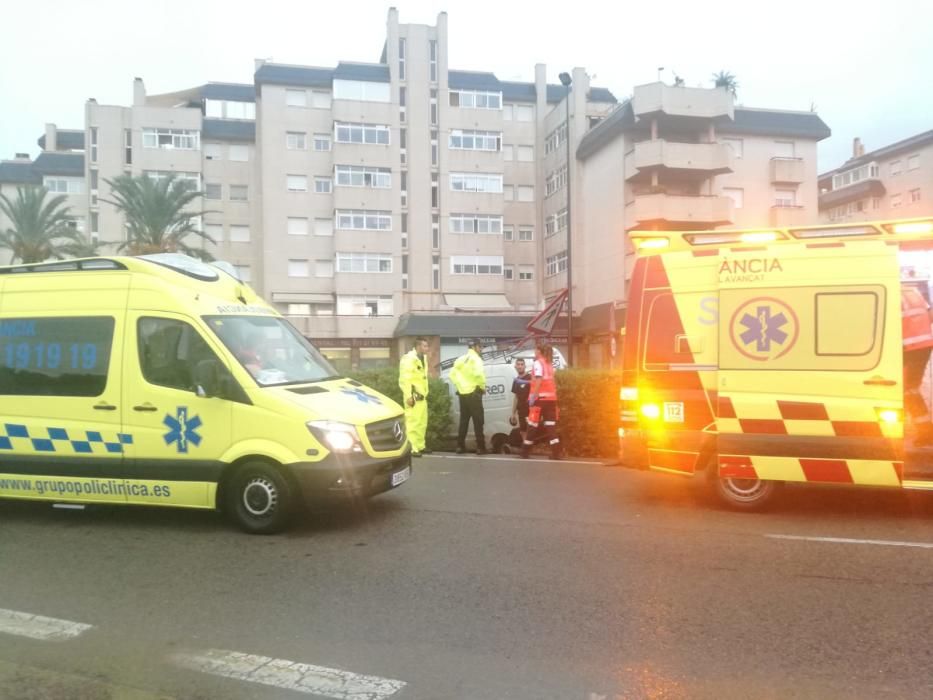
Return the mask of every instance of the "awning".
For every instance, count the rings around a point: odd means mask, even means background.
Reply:
[[[282,292],[272,292],[272,301],[276,303],[309,303],[313,304],[317,303],[330,304],[334,304],[334,297],[332,294],[322,293]]]
[[[445,303],[449,306],[458,309],[481,310],[512,310],[512,305],[504,294],[445,294]]]

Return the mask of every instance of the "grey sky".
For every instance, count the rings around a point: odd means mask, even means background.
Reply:
[[[933,46],[929,32],[933,22],[933,3],[922,0],[892,0],[859,12],[853,2],[787,0],[777,3],[731,0],[646,2],[641,3],[456,0],[396,0],[402,22],[433,23],[439,10],[449,12],[450,67],[494,71],[502,79],[532,80],[534,62],[547,63],[550,79],[571,66],[582,66],[595,75],[594,83],[609,88],[622,100],[635,85],[656,80],[659,65],[667,82],[677,73],[690,85],[710,85],[710,74],[723,68],[737,75],[741,105],[807,111],[813,103],[834,134],[820,145],[820,171],[839,165],[850,155],[852,137],[861,135],[868,151],[933,127]],[[36,0],[4,3],[0,41],[0,157],[9,158],[17,151],[37,152],[36,140],[48,120],[63,128],[83,126],[83,101],[92,96],[102,103],[129,104],[134,76],[142,76],[150,94],[175,91],[209,81],[252,82],[253,58],[264,57],[280,62],[332,66],[339,60],[378,61],[384,39],[386,11],[391,2],[266,0],[241,4],[211,0]]]

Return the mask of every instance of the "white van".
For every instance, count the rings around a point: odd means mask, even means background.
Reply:
[[[509,435],[513,427],[509,422],[513,403],[512,384],[517,375],[512,362],[500,362],[485,365],[486,383],[486,393],[483,397],[484,415],[484,433],[488,447],[493,452],[503,452],[508,444]],[[444,369],[441,376],[447,386],[451,401],[451,437],[457,437],[460,417],[459,402],[455,387],[449,379],[449,369]],[[473,439],[473,427],[471,423],[467,437],[468,445]]]

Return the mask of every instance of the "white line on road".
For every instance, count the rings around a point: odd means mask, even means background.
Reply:
[[[286,660],[232,651],[211,649],[172,656],[173,661],[186,668],[205,673],[341,700],[383,700],[389,698],[405,687],[406,683],[402,681],[357,674],[346,671]]]
[[[92,627],[91,625],[0,608],[0,633],[8,634],[46,641],[64,641],[78,636]]]
[[[775,539],[822,542],[831,543],[858,544],[909,547],[928,549],[933,549],[933,543],[863,539],[857,539],[830,537],[799,536],[778,534],[766,534],[765,537]]]

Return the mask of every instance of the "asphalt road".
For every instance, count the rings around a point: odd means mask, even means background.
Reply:
[[[255,537],[240,534],[213,513],[150,509],[53,510],[47,505],[0,502],[0,697],[4,700],[109,700],[291,698],[525,700],[612,700],[626,698],[933,698],[933,494],[786,488],[782,502],[769,513],[745,515],[698,504],[687,481],[591,464],[432,456],[417,460],[414,478],[400,489],[353,508],[307,516],[287,536]]]

